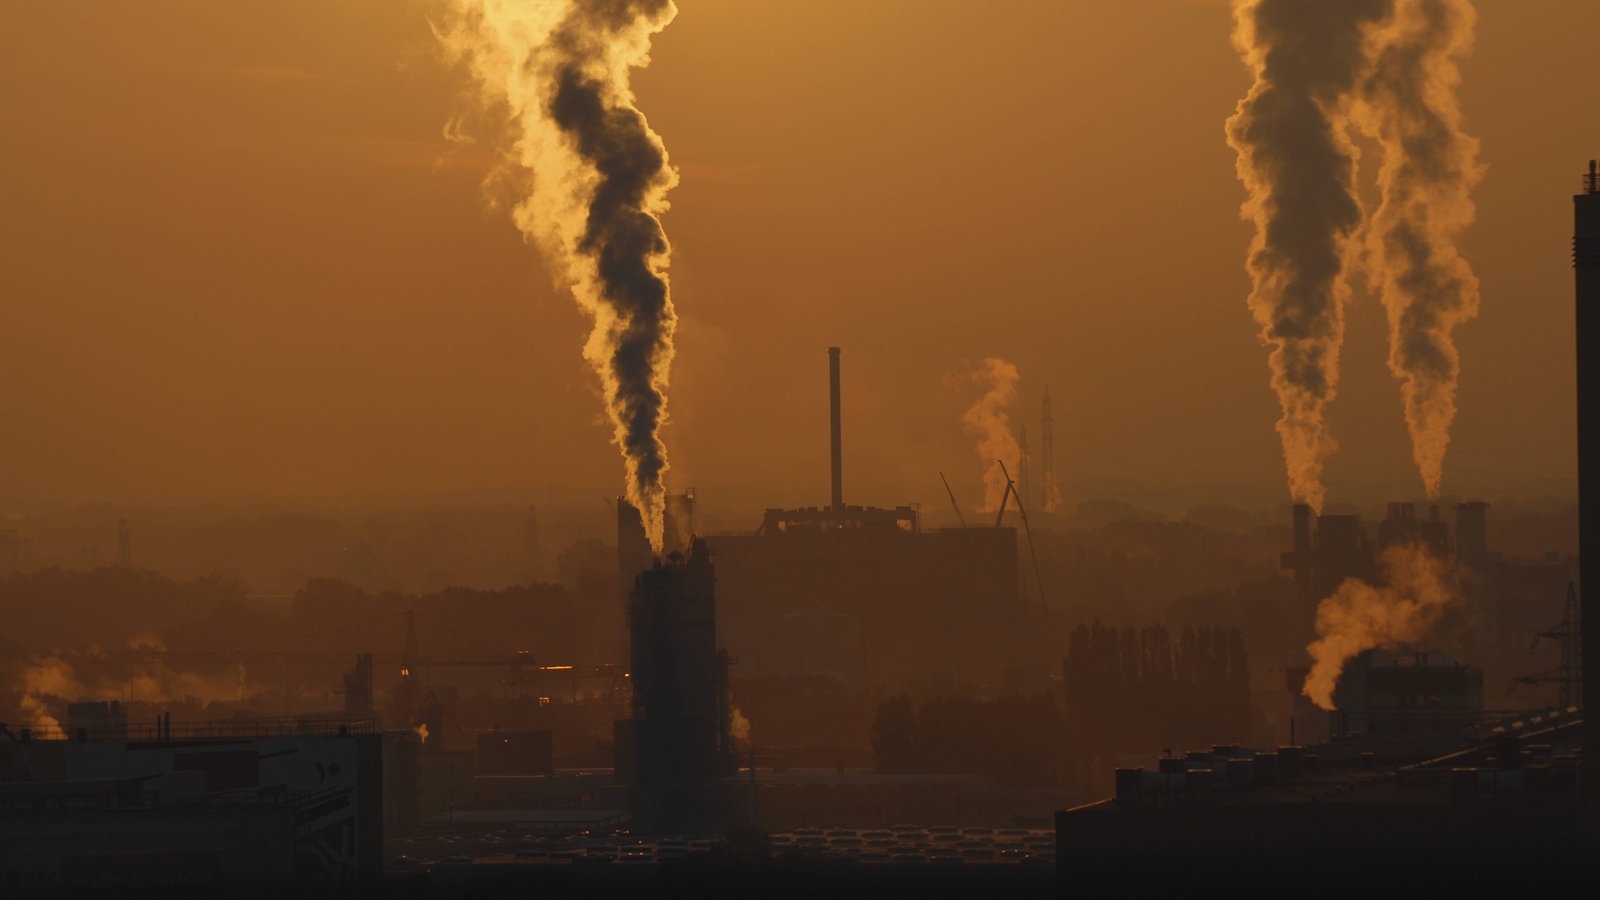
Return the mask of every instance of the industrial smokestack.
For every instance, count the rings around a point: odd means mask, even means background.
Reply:
[[[831,441],[831,473],[832,485],[831,508],[836,513],[844,513],[842,493],[842,446],[841,423],[840,374],[840,347],[829,347],[830,367]]]
[[[1586,698],[1600,698],[1600,623],[1600,588],[1592,593],[1586,588],[1600,583],[1600,495],[1600,397],[1600,178],[1595,161],[1591,161],[1582,193],[1574,197],[1575,227],[1573,254],[1575,273],[1580,524],[1580,572],[1589,577],[1582,583],[1580,632],[1583,660],[1583,689]],[[1600,834],[1600,766],[1582,766],[1586,824],[1591,835]],[[1600,747],[1600,716],[1585,716],[1582,742],[1591,754]]]
[[[1310,524],[1312,509],[1308,504],[1298,503],[1293,506],[1293,544],[1294,562],[1293,569],[1296,595],[1298,599],[1308,604],[1316,599],[1312,597],[1311,574],[1311,531]]]

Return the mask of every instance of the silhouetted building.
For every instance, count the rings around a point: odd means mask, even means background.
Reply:
[[[726,686],[727,656],[717,648],[716,574],[705,542],[695,539],[687,559],[674,554],[638,575],[629,607],[634,754],[631,761],[636,780],[636,817],[640,830],[650,832],[683,832],[703,829],[702,789],[732,771]]]
[[[1333,593],[1347,578],[1373,579],[1376,573],[1375,548],[1368,542],[1359,516],[1332,514],[1317,516],[1315,532],[1311,529],[1312,509],[1306,504],[1296,504],[1294,508],[1294,548],[1280,557],[1282,567],[1293,571],[1302,613],[1315,607],[1316,602]]]
[[[36,740],[0,731],[0,885],[17,894],[102,895],[136,889],[209,889],[219,895],[272,889],[315,893],[377,887],[383,868],[383,749],[380,736],[346,725],[315,729],[298,722],[293,736],[284,736],[284,723],[172,726],[168,723],[151,731],[94,738],[85,726],[71,740]],[[114,704],[74,704],[81,723],[117,718]]]
[[[1385,735],[1414,732],[1436,732],[1462,729],[1483,719],[1484,672],[1438,652],[1394,653],[1368,649],[1347,663],[1333,697],[1336,709],[1331,715],[1333,736],[1340,737],[1353,734]]]
[[[915,507],[878,508],[843,502],[838,348],[830,348],[831,466],[832,504],[823,508],[767,509],[756,532],[708,536],[718,561],[725,645],[752,671],[775,677],[809,677],[860,672],[865,682],[848,685],[853,690],[892,692],[916,686],[942,688],[999,685],[1007,667],[1015,664],[1021,616],[1016,530],[1007,526],[922,530]],[[858,652],[858,660],[826,671],[784,671],[782,665],[799,657],[769,639],[778,623],[798,612],[826,617],[839,644],[810,656],[834,659]]]
[[[127,711],[120,701],[84,701],[69,703],[67,707],[68,721],[67,735],[76,740],[125,740],[128,736],[128,726]]]

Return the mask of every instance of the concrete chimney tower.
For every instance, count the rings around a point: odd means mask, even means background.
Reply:
[[[1581,641],[1583,661],[1583,692],[1586,698],[1600,698],[1600,177],[1595,160],[1590,161],[1582,192],[1574,197],[1575,225],[1573,248],[1576,288],[1576,327],[1580,525]],[[1590,838],[1600,836],[1600,765],[1582,766],[1586,825]],[[1583,743],[1587,754],[1600,754],[1600,716],[1590,715],[1584,718]]]
[[[840,371],[840,347],[829,347],[830,365],[831,442],[831,470],[832,486],[831,507],[834,514],[841,514],[845,511],[842,495],[842,447],[841,424]]]

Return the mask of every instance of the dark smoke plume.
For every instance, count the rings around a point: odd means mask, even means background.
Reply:
[[[1235,42],[1256,81],[1227,124],[1228,142],[1238,152],[1238,175],[1250,194],[1241,212],[1257,229],[1247,263],[1253,286],[1248,302],[1268,347],[1273,386],[1283,411],[1278,423],[1293,499],[1320,509],[1326,496],[1322,482],[1324,460],[1336,447],[1324,415],[1336,392],[1349,288],[1345,278],[1353,237],[1363,219],[1354,184],[1356,152],[1348,137],[1350,95],[1366,69],[1369,30],[1390,15],[1394,0],[1241,0],[1235,4]]]
[[[448,48],[469,62],[490,104],[508,113],[516,140],[508,152],[514,165],[531,176],[513,215],[520,229],[556,259],[576,299],[595,322],[584,352],[601,380],[607,412],[625,461],[627,498],[640,512],[652,544],[660,549],[663,535],[664,477],[668,465],[660,431],[666,420],[666,399],[676,319],[666,272],[671,251],[659,217],[667,209],[666,194],[678,181],[662,143],[635,105],[629,82],[630,70],[647,64],[650,39],[677,14],[671,0],[554,0],[540,3],[458,0],[462,15],[456,27],[439,34]]]
[[[1460,357],[1453,340],[1453,328],[1477,315],[1479,304],[1478,280],[1456,246],[1458,236],[1476,217],[1471,192],[1482,177],[1477,140],[1464,133],[1456,89],[1460,78],[1455,59],[1470,52],[1476,13],[1468,0],[1399,0],[1395,16],[1378,35],[1373,69],[1363,84],[1357,122],[1381,147],[1383,159],[1378,181],[1383,198],[1369,226],[1367,260],[1372,282],[1381,293],[1390,325],[1389,368],[1399,382],[1415,460],[1429,497],[1438,498],[1453,419]]]

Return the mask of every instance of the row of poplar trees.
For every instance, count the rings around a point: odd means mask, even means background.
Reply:
[[[1163,627],[1115,628],[1096,623],[1074,629],[1063,664],[1065,715],[1085,756],[1112,756],[1149,753],[1166,748],[1178,752],[1219,743],[1248,742],[1250,733],[1250,690],[1248,657],[1238,628],[1186,627],[1175,637]]]

